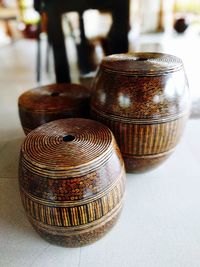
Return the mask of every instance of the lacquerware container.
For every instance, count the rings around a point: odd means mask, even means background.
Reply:
[[[99,71],[93,84],[93,92],[91,103],[91,113],[93,118],[104,123],[113,131],[124,159],[126,168],[128,172],[142,172],[153,168],[159,165],[173,152],[183,132],[189,109],[189,105],[188,84],[182,61],[178,58],[174,56],[160,53],[133,53],[131,54],[121,54],[108,56],[102,62]]]
[[[19,97],[18,104],[20,120],[25,134],[27,134],[32,130],[41,125],[48,122],[64,118],[71,118],[76,117],[85,118],[89,118],[90,110],[90,93],[88,89],[81,85],[77,84],[52,84],[33,89],[28,91],[24,93]]]
[[[111,229],[119,216],[123,203],[125,180],[124,164],[118,147],[111,131],[101,123],[85,119],[64,119],[51,122],[41,126],[31,132],[26,138],[21,149],[19,168],[19,182],[22,202],[29,220],[35,229],[43,238],[51,243],[62,246],[76,247],[89,244],[99,239]]]

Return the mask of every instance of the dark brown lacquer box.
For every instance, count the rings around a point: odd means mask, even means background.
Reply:
[[[76,117],[85,118],[89,118],[90,110],[90,93],[88,89],[78,84],[52,84],[50,85],[44,86],[33,89],[26,92],[19,97],[18,103],[20,120],[25,134],[27,134],[32,130],[41,125],[48,122],[64,118],[71,118]]]
[[[113,131],[125,162],[127,172],[142,172],[150,169],[158,165],[166,159],[174,150],[181,136],[188,114],[189,107],[188,84],[185,74],[182,61],[178,58],[174,56],[160,53],[133,53],[131,54],[121,54],[109,56],[103,60],[96,78],[93,84],[93,92],[91,103],[91,112],[93,118],[104,123]]]
[[[26,138],[21,149],[19,168],[19,182],[22,202],[29,220],[35,229],[43,238],[51,243],[63,246],[75,247],[89,244],[101,238],[115,223],[120,213],[122,206],[125,187],[125,176],[124,163],[112,132],[104,125],[99,122],[86,119],[76,119],[64,119],[51,122],[43,125],[32,131]]]

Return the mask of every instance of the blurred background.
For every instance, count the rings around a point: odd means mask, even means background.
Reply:
[[[200,90],[199,86],[200,42],[200,0],[74,0],[34,0],[0,0],[0,266],[10,267],[45,266],[93,266],[97,267],[110,266],[141,266],[184,267],[199,266],[200,258],[199,254],[200,240],[199,227],[200,215],[199,202],[200,174],[199,170],[200,154],[199,144],[200,128]],[[180,57],[184,63],[190,87],[192,104],[191,118],[188,122],[184,136],[176,152],[164,165],[152,172],[127,178],[127,195],[124,213],[117,227],[104,239],[96,245],[75,250],[51,246],[41,239],[32,228],[25,216],[21,203],[18,186],[18,161],[21,145],[25,137],[18,117],[18,97],[27,90],[46,84],[70,80],[77,83],[82,83],[89,87],[92,79],[103,56],[112,51],[128,50],[132,52],[139,51],[168,53]],[[100,7],[103,2],[114,4],[107,9],[103,8],[91,8],[87,3],[97,3]],[[122,5],[117,11],[117,15],[112,13],[118,4]],[[44,2],[48,3],[47,7],[39,5]],[[70,3],[75,6],[66,10]],[[116,27],[111,27],[114,20]],[[109,42],[113,45],[110,51]],[[55,14],[63,14],[59,18]],[[61,9],[65,3],[65,10]]]
[[[6,131],[6,137],[9,128],[14,125],[20,132],[17,110],[17,99],[20,94],[27,90],[42,84],[54,83],[57,79],[55,72],[53,50],[50,40],[48,38],[48,16],[43,8],[36,5],[43,1],[23,0],[0,0],[0,78],[1,96],[0,100],[1,116],[2,119],[9,114],[11,119],[7,122]],[[161,0],[129,0],[129,17],[126,18],[129,23],[128,34],[128,51],[141,51],[162,52],[172,54],[181,58],[184,63],[190,86],[192,101],[192,117],[200,117],[200,111],[199,69],[200,55],[199,51],[200,43],[200,0],[171,0],[167,1]],[[63,10],[62,19],[62,27],[65,43],[70,78],[72,82],[79,82],[89,86],[92,78],[103,56],[110,53],[106,51],[106,37],[109,33],[111,28],[113,18],[111,10],[97,9],[87,9],[82,12],[80,17],[80,13],[69,9],[69,12]],[[87,46],[87,53],[80,49],[80,44],[85,38]],[[117,36],[121,34],[122,29],[114,29],[115,36],[120,40]],[[85,1],[73,1],[78,6]],[[65,61],[65,56],[59,58]],[[39,12],[34,9],[34,5],[36,8]],[[13,120],[13,124],[9,123]]]

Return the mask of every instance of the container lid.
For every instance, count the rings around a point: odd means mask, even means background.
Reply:
[[[83,86],[78,84],[52,84],[45,86],[39,87],[28,91],[21,95],[18,102],[19,106],[24,109],[29,110],[36,112],[44,112],[42,111],[49,112],[76,109],[82,104],[89,100],[90,94],[89,90]]]
[[[139,52],[137,53],[116,54],[114,55],[108,56],[104,58],[101,64],[102,70],[110,72],[115,72],[126,75],[136,75],[140,76],[151,75],[157,75],[176,71],[182,68],[183,66],[182,60],[177,57],[171,55],[160,53]]]
[[[86,119],[76,119],[64,119],[51,122],[41,126],[29,133],[24,142],[21,149],[21,155],[23,163],[27,168],[33,172],[41,174],[41,176],[66,177],[66,175],[72,176],[81,175],[85,172],[91,171],[92,167],[96,169],[99,165],[101,166],[111,155],[113,151],[114,137],[110,130],[105,126],[99,122]]]

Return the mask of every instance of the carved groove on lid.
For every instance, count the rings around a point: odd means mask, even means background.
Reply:
[[[69,110],[80,109],[80,105],[82,105],[85,103],[82,101],[89,101],[90,97],[90,93],[88,89],[81,85],[77,84],[66,84],[53,84],[40,87],[30,90],[21,95],[19,99],[18,103],[21,109],[34,111],[35,112],[39,112],[52,113],[50,112]]]
[[[182,60],[175,56],[159,53],[140,52],[136,53],[117,54],[109,56],[104,58],[101,64],[102,69],[107,72],[114,72],[130,76],[134,75],[141,76],[151,76],[165,74],[172,72],[177,71],[183,68]]]
[[[32,131],[25,140],[21,150],[23,164],[30,170],[30,168],[33,172],[61,178],[68,175],[71,177],[78,174],[82,174],[100,166],[109,159],[113,152],[113,146],[114,138],[110,130],[102,124],[98,122],[85,119],[62,119],[45,124]]]

